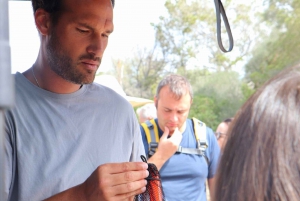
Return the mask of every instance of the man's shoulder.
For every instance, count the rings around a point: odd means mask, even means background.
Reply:
[[[196,118],[194,119],[197,121],[199,121],[205,124],[202,124],[205,126],[206,130],[207,133],[212,134],[213,134],[213,133],[212,129],[208,126],[207,126],[206,122],[200,120]],[[189,126],[193,127],[194,126],[194,122],[193,119],[187,119],[187,122]]]
[[[88,89],[94,92],[99,92],[115,95],[121,95],[119,94],[115,91],[112,89],[108,87],[95,82],[94,82],[90,84],[88,84],[86,85]]]
[[[130,103],[126,100],[126,96],[125,96],[122,94],[120,94],[114,90],[108,87],[95,82],[92,83],[87,85],[86,86],[88,90],[87,91],[95,96],[99,96],[102,98],[108,99],[113,102],[117,101],[120,104],[130,105],[130,107],[131,107]]]
[[[198,130],[196,131],[195,130],[193,119],[187,119],[186,122],[187,122],[187,126],[191,129],[188,130],[192,130],[192,131],[195,136],[195,132],[198,132],[197,133],[200,138],[202,136],[200,135],[205,135],[206,142],[209,144],[211,144],[211,143],[214,139],[215,138],[213,130],[203,122],[205,127],[205,131],[198,127],[197,126]],[[200,121],[197,119],[196,119],[196,120]]]

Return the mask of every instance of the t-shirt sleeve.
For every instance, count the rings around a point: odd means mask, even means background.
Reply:
[[[143,141],[141,136],[140,127],[135,115],[135,117],[133,118],[134,126],[134,139],[133,150],[132,154],[131,161],[142,161],[141,159],[141,155],[145,156]]]
[[[147,159],[149,153],[149,149],[147,140],[145,132],[143,127],[140,125],[140,128],[142,139],[144,146],[145,154],[147,155],[145,155]]]
[[[209,143],[208,148],[209,160],[208,175],[208,179],[214,177],[217,171],[218,165],[219,164],[220,150],[219,146],[217,142],[217,140],[212,130],[213,129],[207,128],[207,138]]]
[[[7,199],[9,195],[12,183],[13,175],[13,143],[14,139],[12,138],[14,135],[14,127],[12,123],[9,119],[10,119],[7,111],[6,115],[5,124],[5,129],[4,136],[5,134],[4,141],[4,166],[2,167],[0,167],[4,169],[4,195],[5,193],[4,198]]]

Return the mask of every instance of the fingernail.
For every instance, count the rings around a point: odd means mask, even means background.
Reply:
[[[148,169],[148,164],[147,163],[143,163],[142,165],[143,169]]]

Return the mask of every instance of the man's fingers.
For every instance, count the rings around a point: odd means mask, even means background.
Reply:
[[[114,195],[115,200],[133,201],[134,200],[133,198],[137,195],[142,193],[145,192],[146,188],[147,187],[144,187],[135,191],[123,194],[119,194],[115,196]]]
[[[112,174],[110,179],[114,181],[114,184],[115,186],[128,183],[145,179],[149,174],[148,170],[140,170],[138,171],[132,171],[121,173],[116,174]]]
[[[182,133],[180,132],[178,128],[177,127],[174,131],[172,136],[170,137],[174,139],[175,138],[182,137]]]
[[[173,133],[174,134],[170,137],[170,141],[171,140],[177,144],[179,145],[182,139],[182,133],[178,130],[180,129],[176,128]]]
[[[123,196],[128,197],[133,196],[137,194],[143,193],[146,189],[147,181],[146,179],[142,179],[142,180],[132,182],[124,184],[121,184],[113,187],[115,192],[119,193],[115,196]]]
[[[165,127],[164,132],[160,139],[161,140],[167,139],[168,135],[169,135],[169,131],[168,127]]]
[[[134,192],[142,192],[142,189],[146,186],[146,182],[145,178],[149,175],[148,169],[148,164],[143,162],[125,162],[123,163],[111,163],[100,165],[91,175],[84,183],[83,187],[84,191],[84,195],[88,198],[90,198],[86,200],[95,200],[95,198],[99,198],[99,200],[120,200],[128,199],[130,195],[132,196]],[[120,193],[120,195],[124,194],[125,198],[123,199],[116,198]]]
[[[121,164],[114,163],[102,165],[98,167],[97,171],[99,176],[102,175],[100,184],[102,188],[118,186],[118,185],[125,184],[141,180],[144,180],[149,174],[148,169],[147,171],[148,164],[143,162],[126,162],[124,163],[119,163]]]
[[[114,174],[126,172],[133,171],[147,170],[148,166],[148,164],[144,162],[125,162],[123,163],[110,163],[102,165],[98,167],[98,171],[108,174]]]

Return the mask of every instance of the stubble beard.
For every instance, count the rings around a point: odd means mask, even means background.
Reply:
[[[53,71],[58,75],[64,79],[72,83],[81,85],[84,84],[89,84],[93,82],[95,77],[96,72],[92,71],[87,71],[87,74],[83,74],[77,67],[77,63],[73,61],[66,51],[62,49],[59,43],[59,39],[56,34],[54,29],[53,31],[52,31],[50,38],[46,48],[48,57],[48,63],[52,71]],[[99,58],[95,58],[91,55],[81,55],[78,61],[82,59],[87,59],[98,60],[100,64],[101,63],[101,59]]]

